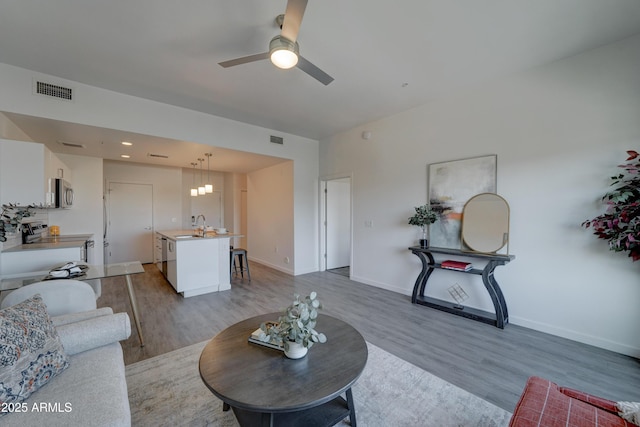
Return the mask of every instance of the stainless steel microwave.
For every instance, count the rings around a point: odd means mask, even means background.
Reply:
[[[51,178],[52,204],[57,208],[67,208],[73,206],[74,197],[74,193],[71,184],[67,181],[63,179],[59,178]]]

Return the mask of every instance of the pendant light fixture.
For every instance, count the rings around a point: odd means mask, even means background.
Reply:
[[[193,166],[193,178],[192,187],[190,191],[191,196],[196,197],[198,196],[198,190],[195,185],[195,175],[196,171],[195,166],[196,168],[197,164],[198,163],[194,162],[189,163]]]
[[[207,180],[205,184],[205,189],[206,193],[212,193],[213,191],[213,186],[212,182],[210,178],[210,158],[212,155],[212,153],[204,153],[207,158],[208,165],[207,170]]]
[[[200,163],[200,185],[197,190],[198,191],[198,195],[205,195],[206,193],[205,187],[204,186],[202,182],[202,162],[205,160],[202,158],[198,158],[198,160]]]

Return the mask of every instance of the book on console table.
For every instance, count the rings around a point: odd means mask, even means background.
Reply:
[[[445,269],[448,269],[462,271],[467,271],[471,270],[473,267],[472,263],[459,261],[451,260],[446,260],[441,262],[441,267]]]

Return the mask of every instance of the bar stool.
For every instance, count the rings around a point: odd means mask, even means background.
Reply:
[[[251,281],[248,259],[246,249],[238,248],[230,247],[230,277],[235,271],[236,277],[238,273],[244,278],[244,272],[247,271],[249,281]]]

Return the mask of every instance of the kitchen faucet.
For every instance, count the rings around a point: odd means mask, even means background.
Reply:
[[[197,226],[200,218],[201,216],[203,220],[202,231],[202,236],[204,239],[206,232],[206,220],[204,215],[203,214],[199,214],[196,219],[195,225]]]

